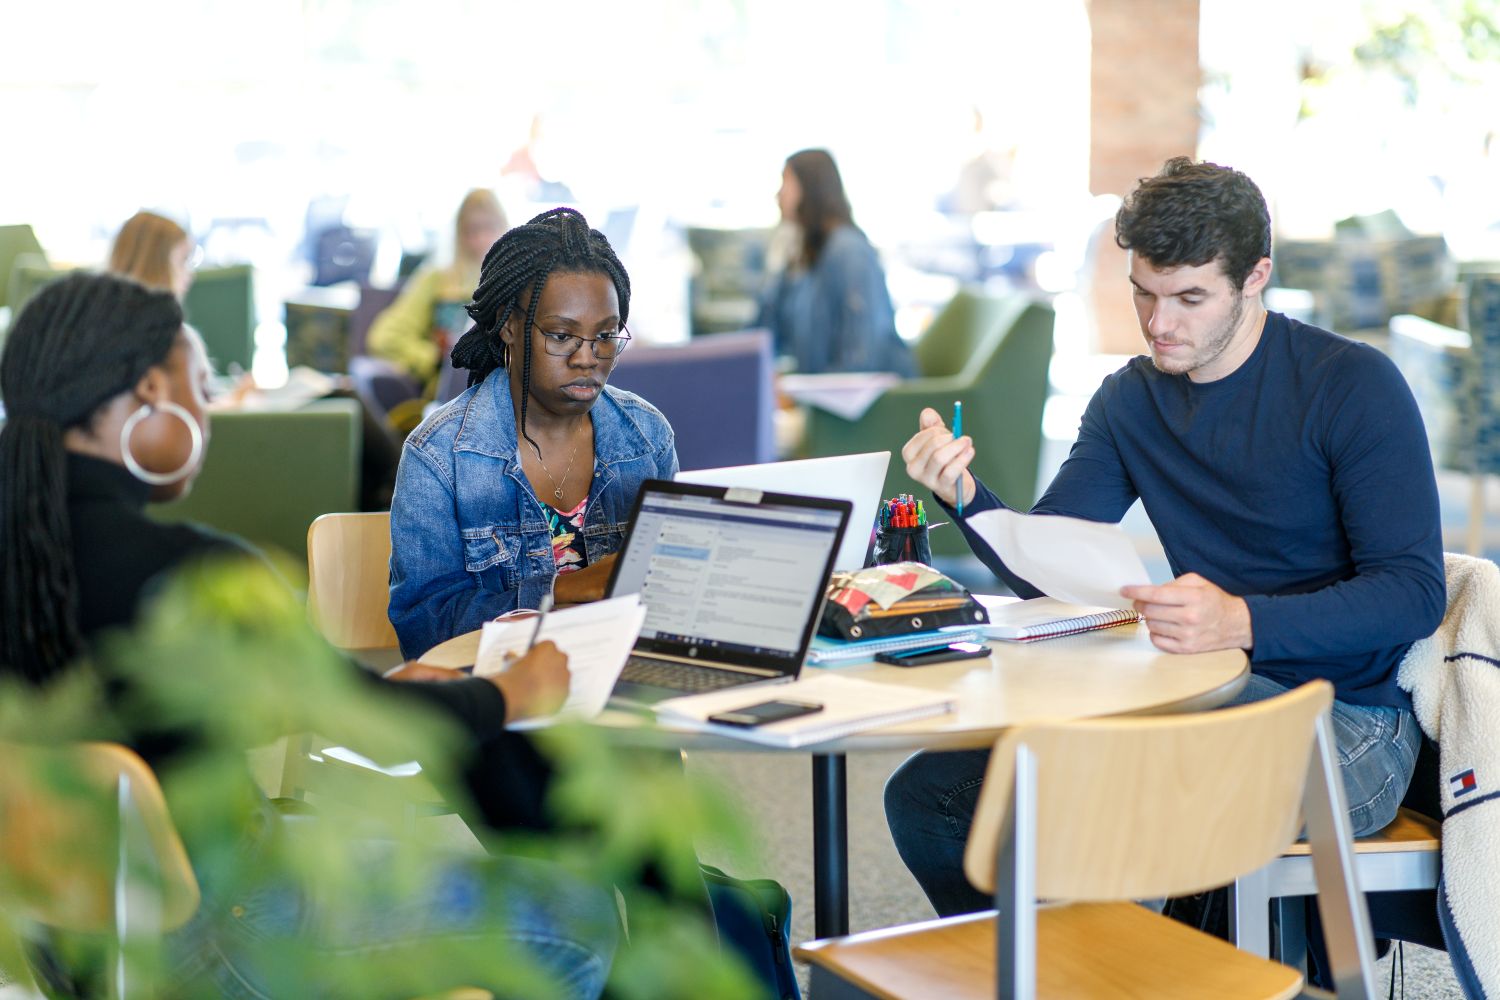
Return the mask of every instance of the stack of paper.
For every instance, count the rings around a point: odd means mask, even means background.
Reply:
[[[663,722],[681,724],[764,745],[791,748],[831,741],[852,733],[951,712],[954,698],[950,693],[824,674],[815,677],[786,684],[730,689],[670,699],[655,706],[657,716]],[[822,704],[822,711],[756,727],[740,727],[707,722],[709,716],[766,702],[786,700]]]
[[[887,389],[901,381],[899,376],[889,373],[863,372],[799,374],[782,375],[778,382],[779,390],[799,404],[819,408],[850,421],[858,421]]]
[[[592,718],[602,711],[638,636],[646,613],[638,595],[630,595],[550,612],[543,623],[537,641],[551,640],[567,655],[570,674],[569,696],[556,715],[512,723],[510,729],[533,729],[550,723],[561,717]],[[505,671],[510,665],[509,655],[519,655],[527,649],[536,626],[533,618],[485,623],[473,672],[483,677]]]

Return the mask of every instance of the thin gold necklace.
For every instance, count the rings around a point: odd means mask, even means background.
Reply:
[[[581,441],[575,445],[561,483],[551,474],[541,455],[540,449],[537,449],[537,460],[554,487],[553,494],[557,501],[562,502],[564,494],[564,487],[568,481]]]

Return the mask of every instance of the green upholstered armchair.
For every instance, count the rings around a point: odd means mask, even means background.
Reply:
[[[305,559],[309,524],[320,514],[358,510],[361,417],[357,399],[335,398],[315,401],[293,411],[277,412],[251,410],[214,412],[205,466],[189,495],[180,501],[148,507],[153,517],[165,521],[194,521],[247,539],[259,546],[275,548],[299,560]]]
[[[961,290],[933,321],[913,349],[922,375],[887,390],[858,421],[850,421],[818,409],[810,409],[801,452],[805,458],[881,450],[894,452],[882,495],[889,497],[899,493],[929,494],[907,476],[898,450],[915,433],[920,409],[931,405],[950,422],[955,399],[963,402],[964,432],[974,438],[977,454],[972,470],[1006,503],[1025,511],[1035,500],[1042,433],[1042,420],[1053,341],[1054,314],[1050,305],[1024,296],[997,297]],[[941,528],[930,535],[935,554],[962,554],[969,550],[957,529]]]
[[[253,363],[255,316],[253,285],[253,269],[249,264],[199,269],[184,300],[185,317],[202,335],[210,358],[218,370],[225,371],[232,364],[245,371],[249,371]]]
[[[14,315],[16,304],[9,299],[9,277],[17,258],[23,255],[39,255],[42,263],[46,262],[45,254],[30,225],[0,225],[0,306],[11,306]]]
[[[28,253],[17,256],[11,267],[6,300],[12,311],[12,320],[17,316],[35,292],[45,285],[69,273],[69,269],[54,267],[48,263],[44,255]]]

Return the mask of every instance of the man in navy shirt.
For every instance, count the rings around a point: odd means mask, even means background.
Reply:
[[[1158,648],[1172,653],[1242,648],[1250,655],[1252,676],[1233,704],[1268,698],[1310,679],[1325,678],[1335,686],[1333,724],[1355,835],[1371,834],[1392,820],[1410,780],[1421,737],[1408,696],[1396,685],[1397,665],[1412,642],[1434,632],[1446,608],[1439,509],[1426,434],[1408,386],[1379,351],[1266,310],[1260,299],[1271,271],[1269,213],[1259,189],[1239,171],[1181,157],[1140,183],[1116,214],[1116,240],[1129,254],[1134,303],[1149,355],[1136,358],[1105,380],[1088,405],[1075,446],[1033,512],[1117,523],[1138,497],[1158,532],[1175,578],[1168,584],[1126,588]],[[963,876],[961,856],[989,753],[920,753],[903,764],[887,783],[884,805],[897,847],[941,916],[992,906]],[[1040,593],[1008,570],[952,509],[961,482],[965,516],[1001,505],[968,471],[975,447],[968,437],[955,438],[930,408],[902,452],[909,473],[953,513],[976,553],[1024,598]]]

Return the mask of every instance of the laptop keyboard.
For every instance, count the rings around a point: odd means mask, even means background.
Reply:
[[[620,680],[638,684],[661,687],[693,693],[697,693],[735,686],[763,679],[758,676],[701,665],[692,665],[634,655],[628,658],[621,674]]]

